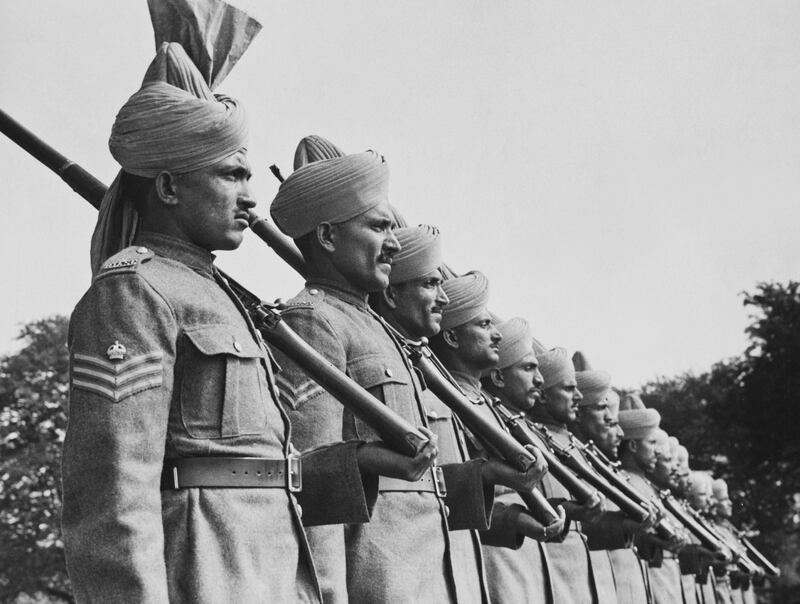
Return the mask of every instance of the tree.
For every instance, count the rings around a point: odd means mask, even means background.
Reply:
[[[775,594],[775,601],[788,601],[800,582],[798,570],[800,533],[800,404],[800,282],[758,283],[753,293],[743,292],[743,304],[752,311],[746,333],[750,343],[739,357],[717,363],[706,373],[658,380],[643,387],[643,400],[662,413],[662,426],[690,449],[692,468],[707,469],[728,481],[734,505],[734,521],[742,527],[757,529],[761,534],[756,543],[771,557],[782,562],[784,576]]]
[[[10,599],[21,593],[43,592],[71,601],[59,525],[60,448],[66,431],[68,387],[67,317],[55,316],[25,325],[18,339],[24,344],[18,352],[0,359],[0,494],[0,601]]]

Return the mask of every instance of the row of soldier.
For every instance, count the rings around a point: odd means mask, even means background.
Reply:
[[[751,578],[733,556],[712,549],[671,519],[675,531],[665,540],[654,528],[672,513],[662,504],[665,489],[705,509],[712,485],[721,543],[736,541],[725,487],[689,470],[686,450],[659,429],[659,416],[630,394],[620,401],[607,374],[590,368],[584,357],[538,343],[524,318],[501,321],[491,313],[487,278],[477,270],[456,277],[442,261],[442,236],[433,226],[398,227],[399,214],[389,203],[388,163],[375,151],[347,155],[322,137],[306,137],[297,147],[294,172],[282,183],[270,209],[273,220],[301,252],[308,280],[301,292],[283,305],[281,319],[318,352],[398,416],[417,426],[426,443],[411,454],[395,451],[380,440],[376,431],[284,354],[268,348],[233,287],[214,265],[213,251],[238,248],[253,210],[245,117],[239,101],[214,93],[181,44],[162,43],[141,87],[119,111],[108,146],[123,169],[104,197],[92,242],[93,282],[73,313],[70,329],[71,373],[69,422],[63,457],[63,535],[71,580],[77,601],[200,602],[683,602],[752,601]],[[426,386],[405,352],[406,342],[428,339],[442,370],[485,420],[506,431],[512,421],[525,427],[533,462],[523,471],[502,458]],[[580,500],[548,470],[543,453],[554,453],[596,474],[584,447],[591,441],[621,479],[639,494],[647,517],[632,519],[597,490]],[[540,489],[558,513],[544,518],[527,502],[533,489]]]

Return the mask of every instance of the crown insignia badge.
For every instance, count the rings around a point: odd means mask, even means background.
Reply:
[[[127,352],[125,346],[121,344],[117,339],[107,350],[106,353],[110,360],[122,360]]]

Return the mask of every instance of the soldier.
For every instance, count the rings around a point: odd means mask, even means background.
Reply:
[[[63,531],[67,563],[75,596],[79,602],[191,602],[320,601],[321,596],[301,524],[295,493],[300,487],[288,420],[277,403],[269,353],[246,313],[215,265],[212,251],[239,247],[253,202],[248,182],[252,173],[247,159],[247,125],[241,104],[227,96],[214,96],[180,44],[162,44],[140,90],[125,103],[115,121],[108,146],[123,169],[104,199],[92,243],[93,284],[74,309],[70,327],[70,417],[63,453]],[[319,517],[329,512],[352,521],[365,520],[366,497],[357,460],[359,442],[353,442],[307,457],[303,478],[309,486],[336,474],[334,500],[317,503]],[[237,46],[241,31],[222,36]]]
[[[520,473],[500,460],[477,458],[471,461],[463,428],[458,418],[427,388],[423,394],[423,401],[430,427],[436,435],[440,461],[445,475],[447,486],[446,502],[451,511],[448,517],[450,529],[450,558],[453,571],[458,602],[489,602],[478,531],[454,529],[488,529],[494,494],[494,483],[517,489],[531,490],[541,477],[543,462],[530,468],[527,473]],[[436,335],[440,330],[440,321],[449,301],[442,288],[440,235],[437,229],[424,225],[399,229],[395,231],[402,250],[394,257],[389,287],[377,297],[376,304],[384,318],[405,337],[415,340]]]
[[[605,551],[595,557],[590,553],[586,533],[582,530],[585,524],[608,519],[604,514],[599,496],[581,505],[572,500],[570,492],[549,474],[543,479],[542,489],[548,497],[563,501],[569,527],[562,542],[548,542],[545,546],[555,602],[617,602],[617,597],[609,561]],[[536,349],[536,353],[543,379],[543,404],[535,407],[528,412],[528,417],[540,429],[545,429],[551,440],[541,442],[541,446],[565,449],[582,464],[589,465],[571,444],[571,436],[566,426],[576,420],[578,407],[584,397],[577,385],[574,367],[565,349],[555,348],[550,350]],[[599,549],[607,547],[622,547],[626,539],[618,525],[612,535],[597,533],[597,537],[605,540],[609,538],[615,543],[599,545]]]
[[[300,164],[282,185],[271,207],[271,215],[281,230],[295,240],[309,269],[306,287],[288,303],[284,315],[286,322],[332,363],[413,424],[421,426],[431,441],[410,464],[361,468],[368,480],[377,482],[377,500],[371,503],[371,518],[369,524],[347,526],[344,532],[333,530],[312,537],[315,558],[324,569],[327,601],[372,602],[455,601],[453,571],[447,554],[449,543],[443,485],[431,466],[436,457],[435,436],[427,430],[421,384],[396,339],[367,304],[368,294],[386,289],[394,258],[400,250],[388,201],[388,167],[383,157],[373,151]],[[350,439],[377,440],[376,432],[342,407],[287,360],[277,380],[302,448]]]
[[[617,417],[619,405],[619,397],[611,388],[611,378],[606,372],[593,370],[581,351],[577,351],[572,358],[576,371],[575,375],[578,387],[583,396],[577,411],[577,422],[572,425],[572,429],[583,439],[601,443],[601,450],[608,449],[613,453],[611,459],[615,459],[621,437]],[[620,603],[637,604],[648,600],[646,566],[642,565],[633,548],[633,538],[639,527],[633,520],[620,519],[625,536],[625,543],[620,547],[607,550],[594,550],[594,541],[602,540],[602,533],[609,528],[603,524],[601,529],[590,524],[585,527],[589,537],[590,553],[595,571],[606,568],[606,562],[601,556],[608,555],[613,573],[612,577],[617,593],[617,598]],[[615,512],[620,515],[619,509],[613,502],[607,501],[605,505],[608,512]]]
[[[664,513],[666,513],[660,501],[657,491],[646,478],[646,473],[652,472],[657,463],[656,450],[657,441],[656,434],[660,421],[660,416],[655,409],[646,409],[639,396],[630,394],[624,397],[620,405],[619,422],[624,434],[624,439],[620,447],[620,462],[633,487],[645,496]],[[652,596],[655,604],[683,604],[680,567],[676,555],[672,549],[675,545],[666,543],[649,534],[644,534],[639,539],[638,547],[640,556],[648,562]]]
[[[739,532],[730,520],[732,513],[732,505],[729,495],[726,481],[718,478],[712,481],[712,500],[711,513],[717,530],[729,543],[739,543]],[[744,604],[748,602],[754,602],[755,598],[751,579],[748,575],[742,572],[734,565],[729,565],[727,575],[718,581],[718,588],[723,593],[718,593],[718,599],[724,599],[726,590],[730,598],[732,604]]]
[[[498,328],[502,336],[498,352],[499,362],[482,380],[484,390],[509,409],[525,413],[539,403],[543,379],[538,370],[538,363],[532,346],[533,338],[528,322],[520,317],[499,323]],[[543,543],[551,535],[543,531],[542,535],[522,541],[520,549],[494,546],[487,543],[484,549],[491,593],[493,602],[501,603],[532,602],[554,602],[546,554]],[[498,504],[524,510],[524,504],[518,493],[507,489],[497,489]]]

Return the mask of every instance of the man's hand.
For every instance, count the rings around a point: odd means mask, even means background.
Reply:
[[[503,461],[492,459],[487,460],[482,467],[482,478],[485,486],[498,484],[518,491],[529,492],[539,483],[548,470],[547,463],[534,447],[529,445],[525,447],[535,458],[534,463],[524,472],[519,471]]]
[[[430,441],[413,457],[398,453],[390,449],[380,441],[368,442],[359,447],[357,453],[357,458],[360,469],[363,473],[381,475],[413,482],[419,480],[430,467],[434,466],[438,455],[437,438],[431,431],[424,427],[418,428]]]
[[[524,511],[518,516],[517,525],[518,531],[525,536],[542,542],[549,541],[558,536],[562,533],[566,522],[566,514],[564,508],[557,506],[558,519],[547,526],[543,525],[530,514]]]
[[[597,518],[604,510],[603,502],[605,498],[596,490],[592,497],[583,504],[579,504],[574,501],[566,501],[562,504],[566,512],[567,518],[571,521],[591,522]]]

